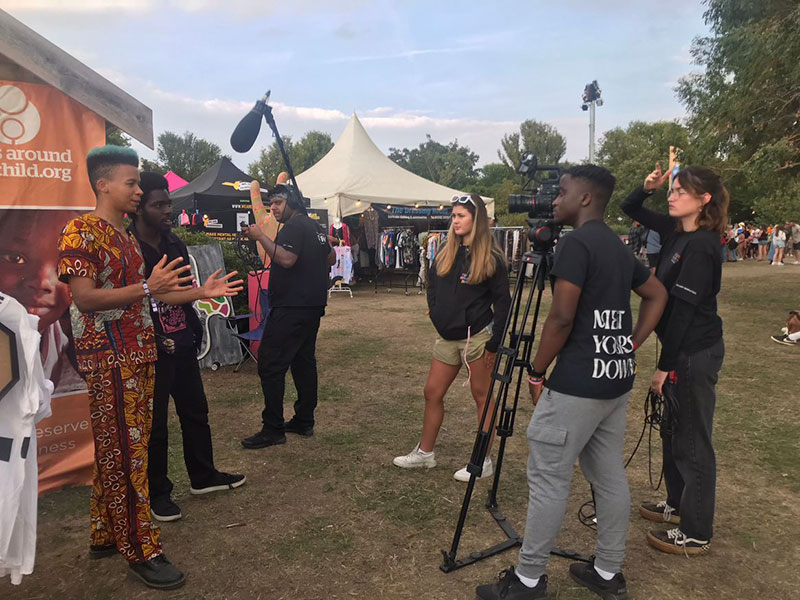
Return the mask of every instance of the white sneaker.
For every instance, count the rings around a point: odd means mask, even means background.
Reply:
[[[491,459],[487,457],[483,464],[482,475],[476,479],[483,479],[491,477],[493,474],[493,465]],[[470,474],[466,466],[454,473],[454,479],[463,482],[468,482],[470,478]]]
[[[413,468],[419,468],[424,467],[429,469],[435,467],[436,463],[434,454],[432,451],[427,457],[419,453],[419,443],[409,454],[393,458],[393,464],[399,467],[408,469]]]

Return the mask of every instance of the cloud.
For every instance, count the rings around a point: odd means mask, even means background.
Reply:
[[[679,53],[669,57],[672,62],[684,65],[693,63],[694,59],[691,53],[690,46],[682,46]]]
[[[11,11],[26,12],[39,12],[82,13],[116,11],[147,12],[175,9],[187,12],[200,12],[220,9],[243,16],[276,12],[289,8],[294,11],[303,10],[316,10],[330,5],[323,0],[295,0],[290,4],[280,0],[3,0],[3,9]],[[366,4],[366,0],[338,0],[336,8],[339,12],[352,10],[362,5]]]
[[[354,39],[358,36],[359,32],[354,25],[350,22],[344,22],[334,28],[333,33],[335,37],[350,40]]]
[[[439,54],[449,54],[467,52],[481,49],[476,45],[465,45],[465,46],[434,48],[415,49],[385,54],[353,56],[339,57],[322,60],[323,64],[334,64],[360,62],[375,61],[394,59],[411,58],[419,56]]]

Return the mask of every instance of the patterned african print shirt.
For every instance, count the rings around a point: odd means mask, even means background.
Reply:
[[[146,297],[137,302],[122,308],[91,312],[80,312],[74,302],[69,307],[79,371],[90,372],[155,362],[157,358],[153,326]],[[94,279],[98,288],[119,288],[145,280],[145,266],[137,240],[129,233],[120,233],[109,222],[89,213],[70,221],[62,232],[59,242],[58,274],[61,281],[68,282],[70,275]]]

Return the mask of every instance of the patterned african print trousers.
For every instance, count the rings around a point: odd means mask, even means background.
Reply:
[[[130,562],[142,562],[161,554],[160,530],[152,523],[148,484],[148,445],[152,421],[152,409],[155,374],[154,363],[143,364],[87,373],[86,377],[89,393],[91,419],[95,449],[95,458],[90,506],[92,545],[106,545],[115,544],[119,552]]]

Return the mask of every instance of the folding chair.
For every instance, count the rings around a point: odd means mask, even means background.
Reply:
[[[269,304],[268,291],[261,288],[259,292],[259,312],[245,315],[230,317],[226,319],[227,324],[231,332],[240,342],[243,351],[242,358],[236,366],[233,371],[238,372],[242,365],[250,358],[257,363],[257,358],[250,349],[250,342],[260,342],[262,337],[267,318],[271,309]],[[245,333],[238,333],[238,323],[243,319],[249,319],[255,316],[258,320],[257,327]]]

